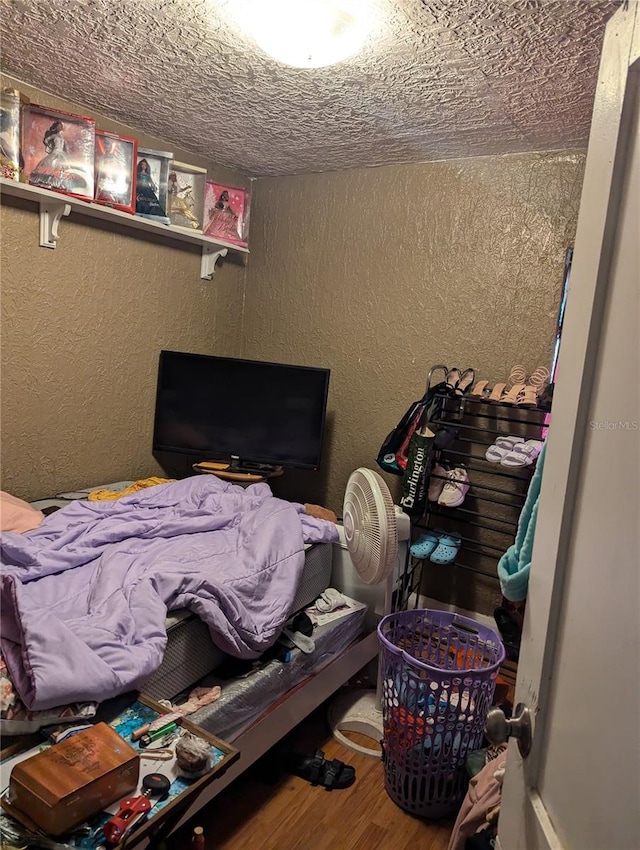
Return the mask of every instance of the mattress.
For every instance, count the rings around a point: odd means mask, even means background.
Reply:
[[[222,663],[227,657],[211,640],[208,628],[197,616],[188,611],[182,609],[170,612],[167,621],[167,646],[162,664],[142,686],[143,693],[156,699],[170,699],[193,686]],[[305,561],[299,587],[291,610],[292,614],[310,605],[330,583],[332,564],[332,543],[305,545]]]
[[[218,701],[201,709],[189,716],[190,720],[209,732],[231,743],[259,718],[266,708],[310,676],[318,672],[344,651],[365,629],[365,616],[368,608],[362,603],[356,603],[347,615],[314,629],[313,634],[315,649],[311,654],[305,654],[298,649],[292,650],[290,660],[286,663],[274,659],[258,665],[253,669],[240,676],[223,679],[214,672],[208,675],[199,683],[203,686],[221,686],[222,694]]]

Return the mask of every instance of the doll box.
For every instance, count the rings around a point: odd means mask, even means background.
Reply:
[[[22,131],[21,144],[25,175],[31,185],[77,197],[87,201],[93,200],[94,186],[95,123],[93,119],[56,110],[35,104],[28,104],[22,108]]]

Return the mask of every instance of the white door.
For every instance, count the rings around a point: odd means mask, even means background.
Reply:
[[[639,498],[640,460],[639,341],[640,149],[638,115],[640,99],[640,15],[635,0],[620,7],[607,26],[595,103],[539,508],[515,700],[533,709],[533,738],[530,756],[522,760],[514,740],[510,742],[498,833],[500,850],[567,848],[574,850],[638,850],[640,846],[640,505]]]

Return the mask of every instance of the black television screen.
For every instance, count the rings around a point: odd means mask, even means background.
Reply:
[[[301,468],[317,468],[320,464],[330,370],[324,369],[168,351],[160,352],[154,427],[153,451],[189,454],[202,460],[239,458],[240,465],[249,462]]]

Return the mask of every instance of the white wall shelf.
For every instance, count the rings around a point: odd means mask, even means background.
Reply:
[[[218,258],[225,257],[228,253],[249,254],[248,248],[208,237],[200,233],[167,225],[97,204],[87,202],[62,194],[0,177],[0,197],[5,195],[22,198],[38,204],[40,220],[40,246],[55,250],[59,237],[59,226],[62,218],[71,214],[114,222],[132,230],[143,236],[147,233],[156,234],[168,239],[201,246],[201,267],[200,278],[211,281]]]

